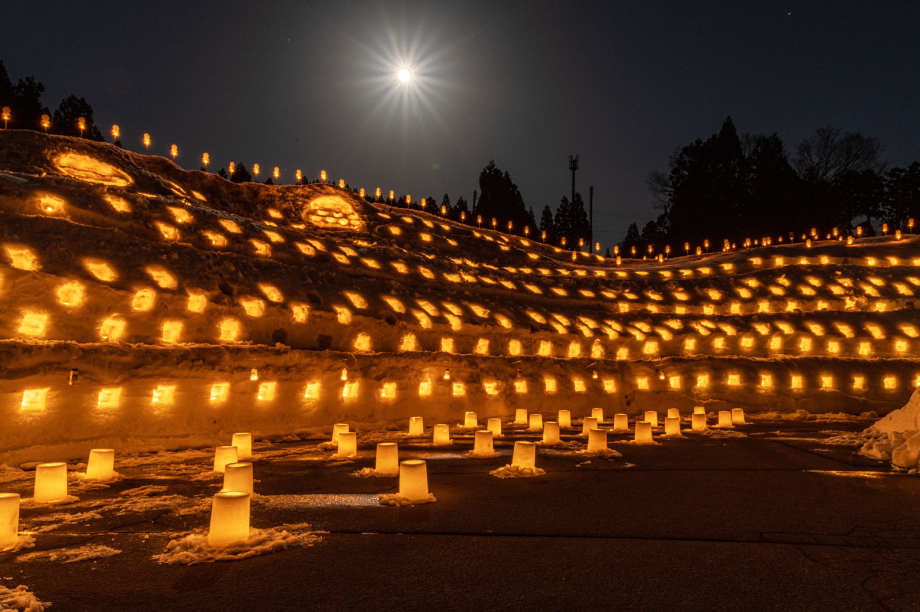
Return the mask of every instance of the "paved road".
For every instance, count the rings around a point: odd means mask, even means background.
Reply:
[[[354,506],[275,504],[253,506],[253,527],[305,522],[326,533],[319,543],[244,560],[187,566],[160,565],[151,556],[162,552],[173,533],[207,525],[208,514],[181,516],[167,510],[120,516],[102,511],[103,519],[38,535],[37,551],[92,542],[124,551],[117,556],[85,562],[15,561],[16,554],[0,554],[0,585],[27,584],[56,611],[305,610],[855,610],[920,610],[920,477],[891,472],[887,466],[855,455],[851,447],[822,445],[826,429],[861,429],[866,424],[762,423],[741,428],[749,437],[732,439],[689,437],[652,447],[612,444],[624,457],[612,460],[581,457],[558,455],[538,457],[545,477],[501,481],[487,472],[508,462],[508,456],[488,461],[459,458],[472,441],[458,441],[450,452],[428,458],[430,488],[439,501],[423,507],[395,508],[375,505],[370,494],[396,491],[396,479],[361,479],[350,473],[373,464],[372,453],[346,465],[298,459],[256,463],[257,491],[281,501],[288,495],[355,494]],[[182,495],[213,493],[217,485],[180,479],[154,481]],[[122,490],[153,483],[124,471],[129,478],[105,490],[83,493],[80,502],[111,497]],[[403,455],[432,455],[431,448],[403,446]],[[271,447],[302,450],[312,444],[301,442]],[[25,522],[46,511],[23,510]]]

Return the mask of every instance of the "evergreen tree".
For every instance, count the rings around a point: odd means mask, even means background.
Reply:
[[[218,172],[217,174],[222,178],[227,179],[228,175],[224,168],[221,168]]]
[[[625,237],[621,245],[623,255],[627,256],[631,256],[631,250],[634,246],[638,255],[641,245],[641,240],[637,224],[633,221],[629,226]]]
[[[884,181],[885,188],[884,213],[884,220],[895,227],[907,231],[907,221],[912,218],[917,222],[920,218],[920,163],[915,162],[906,168],[894,168],[886,173]],[[914,232],[918,231],[915,225]]]
[[[31,76],[24,79],[20,79],[13,89],[13,99],[10,105],[12,117],[9,123],[9,128],[22,129],[41,130],[41,115],[50,113],[49,109],[42,104],[41,97],[45,90],[44,85],[40,82],[35,81]]]
[[[230,179],[234,183],[243,183],[252,181],[252,177],[245,167],[241,161],[240,163],[236,164],[235,170]]]
[[[482,171],[479,178],[480,196],[475,208],[475,214],[483,216],[483,223],[488,223],[491,228],[491,218],[497,219],[499,229],[506,227],[510,220],[514,227],[523,227],[529,220],[525,204],[516,184],[512,181],[509,174],[500,170],[492,160]]]
[[[558,240],[552,211],[547,204],[542,211],[539,229],[542,238],[542,232],[546,232],[545,242],[549,244],[556,244]]]
[[[264,182],[263,184],[268,185],[274,185],[274,184],[271,177],[268,177]]]
[[[553,225],[555,232],[555,239],[551,244],[561,244],[562,239],[566,238],[566,248],[571,248],[570,236],[571,232],[570,221],[571,216],[570,211],[571,205],[567,197],[563,196],[557,209],[554,218]]]
[[[471,214],[466,201],[461,195],[457,201],[454,207],[452,218],[458,221],[460,221],[463,212],[465,213],[466,223],[468,224],[472,223]]]
[[[446,218],[453,218],[453,212],[449,196],[446,192],[441,202],[441,207],[445,208],[446,212]],[[438,212],[440,213],[440,208]]]
[[[12,107],[14,103],[15,91],[4,64],[2,60],[0,60],[0,108],[5,107]]]
[[[82,137],[91,140],[103,142],[104,138],[94,122],[93,109],[84,98],[79,98],[74,95],[70,95],[61,102],[52,119],[52,133],[69,136]],[[86,128],[81,132],[78,126],[78,120],[81,116],[85,121]]]
[[[827,197],[838,203],[836,208],[841,212],[834,221],[847,231],[850,227],[853,218],[865,217],[868,225],[872,225],[872,219],[879,219],[882,215],[882,206],[886,198],[886,182],[874,170],[868,169],[861,172],[853,170],[837,176],[834,182],[832,192],[824,183],[822,191],[829,192]],[[815,185],[810,185],[811,189],[815,189]]]

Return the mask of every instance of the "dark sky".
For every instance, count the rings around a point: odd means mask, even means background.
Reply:
[[[606,246],[622,239],[629,222],[643,223],[655,214],[644,182],[649,171],[666,168],[669,154],[677,147],[716,132],[728,114],[741,132],[778,132],[790,150],[817,127],[828,123],[881,138],[890,165],[903,165],[920,158],[920,2],[913,0],[718,2],[687,1],[571,2],[550,1],[426,2],[118,2],[6,2],[0,17],[0,55],[13,79],[31,75],[44,82],[48,107],[72,92],[89,100],[104,134],[117,122],[127,149],[140,150],[143,131],[153,136],[152,153],[167,155],[170,143],[179,145],[181,166],[196,169],[207,150],[215,170],[232,160],[269,169],[278,165],[289,183],[296,168],[313,178],[322,169],[356,187],[395,189],[398,194],[471,199],[481,169],[492,159],[510,174],[537,215],[570,191],[567,154],[580,153],[579,192],[594,185],[596,238]],[[416,71],[411,87],[399,86],[394,74],[405,63]]]

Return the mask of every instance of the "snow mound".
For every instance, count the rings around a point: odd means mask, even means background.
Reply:
[[[482,458],[493,458],[501,456],[501,452],[485,453],[474,453],[473,451],[469,451],[466,455],[466,457],[471,458],[477,459]]]
[[[395,477],[399,474],[385,473],[381,473],[377,471],[373,468],[365,468],[353,473],[354,476],[361,477]]]
[[[705,430],[692,432],[694,433],[716,439],[743,438],[748,436],[742,432],[725,429],[707,429]]]
[[[251,529],[248,539],[233,543],[226,547],[211,547],[207,541],[207,534],[193,533],[178,540],[171,540],[164,553],[153,557],[162,564],[187,565],[208,562],[238,560],[271,553],[293,546],[308,546],[318,541],[321,537],[305,529],[309,526],[305,524],[298,524],[266,529]]]
[[[0,611],[39,612],[44,612],[47,607],[51,607],[52,602],[41,602],[25,585],[20,585],[13,589],[9,589],[0,585]]]
[[[120,554],[122,551],[111,548],[107,546],[91,544],[75,548],[67,548],[48,551],[41,551],[20,556],[16,561],[61,561],[64,563],[71,563],[93,559],[109,557]]]
[[[420,500],[411,500],[401,496],[398,494],[379,494],[379,504],[383,505],[398,506],[406,506],[432,503],[437,501],[433,494],[429,493],[427,498]]]
[[[75,503],[79,501],[79,497],[69,495],[61,499],[50,502],[37,502],[32,498],[28,498],[21,501],[21,508],[26,509],[33,509],[48,508],[56,506],[67,505]]]
[[[586,450],[582,451],[576,451],[578,454],[586,456],[603,457],[622,457],[622,454],[614,450],[609,448],[591,451]]]
[[[74,524],[95,519],[103,519],[102,515],[94,511],[79,513],[57,513],[33,519],[38,522],[46,522],[51,524],[36,528],[30,530],[36,533],[42,533],[51,531],[63,526]]]
[[[501,479],[514,478],[520,478],[540,476],[546,474],[545,470],[538,468],[522,468],[518,466],[506,465],[507,466],[490,471],[490,475]]]
[[[21,480],[26,480],[33,476],[32,474],[16,467],[11,467],[5,464],[0,464],[0,483],[6,483]]]
[[[920,430],[920,386],[912,394],[907,404],[903,407],[893,411],[875,423],[867,429],[885,433],[902,432],[914,430]]]
[[[15,544],[4,548],[0,548],[0,552],[16,552],[28,548],[33,548],[35,545],[35,539],[30,535],[19,535]]]

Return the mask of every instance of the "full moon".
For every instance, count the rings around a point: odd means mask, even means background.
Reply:
[[[404,83],[408,83],[412,76],[410,71],[407,68],[403,68],[398,71],[397,76],[400,81]]]

